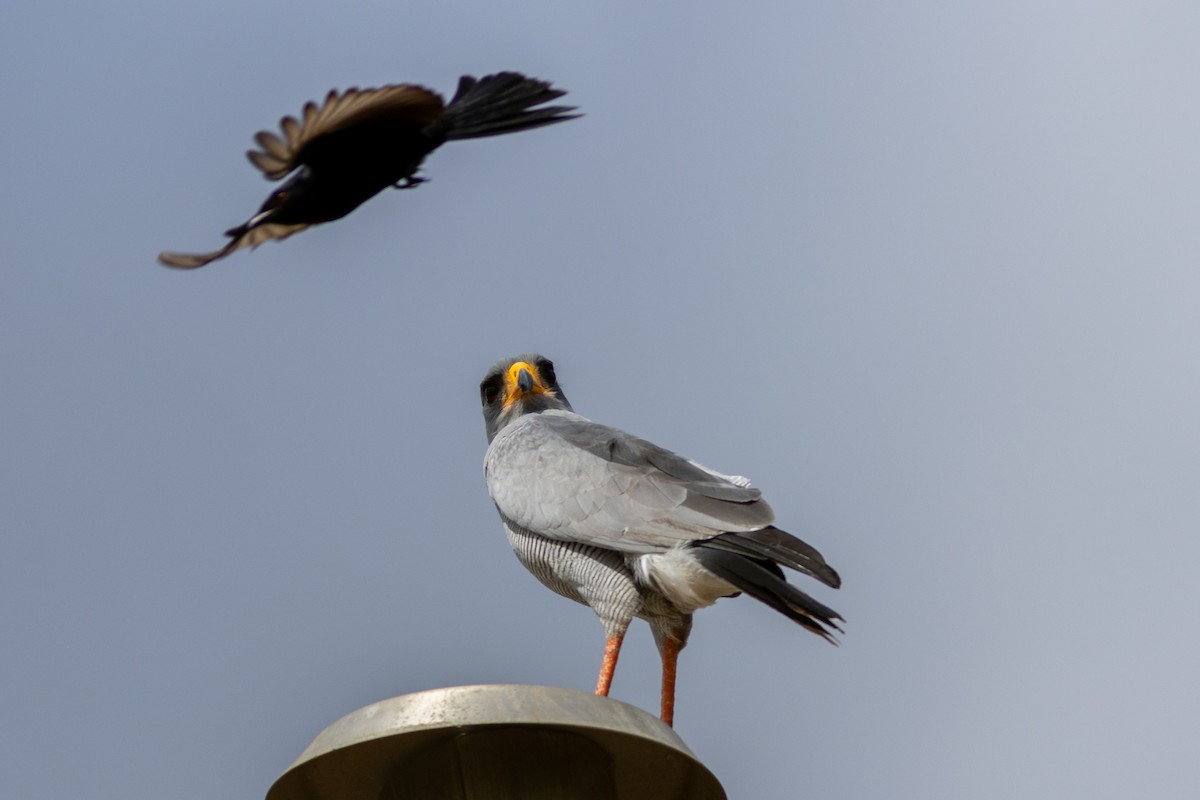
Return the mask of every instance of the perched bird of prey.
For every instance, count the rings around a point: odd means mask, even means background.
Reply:
[[[552,362],[536,354],[498,361],[481,382],[481,398],[489,445],[485,459],[486,482],[517,558],[549,589],[592,608],[604,626],[606,641],[596,693],[607,696],[623,638],[634,616],[648,621],[662,660],[661,719],[673,723],[676,661],[690,634],[693,611],[743,591],[831,642],[841,616],[785,581],[781,565],[805,574],[837,589],[840,577],[813,547],[773,525],[774,512],[744,477],[724,475],[618,429],[598,424],[574,413],[557,381]]]
[[[200,267],[244,247],[254,247],[270,239],[284,239],[314,224],[340,219],[387,187],[411,188],[426,180],[415,176],[424,158],[446,141],[484,137],[530,129],[577,117],[570,106],[539,107],[567,93],[544,82],[510,71],[479,78],[463,76],[449,105],[437,93],[417,85],[400,84],[362,90],[330,91],[322,105],[307,102],[299,120],[290,116],[281,119],[282,137],[262,130],[255,138],[261,150],[250,150],[246,156],[271,181],[292,177],[273,191],[254,216],[225,233],[231,240],[220,249],[206,254],[159,253],[162,265],[186,270]]]

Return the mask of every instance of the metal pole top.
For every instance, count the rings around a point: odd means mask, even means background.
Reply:
[[[672,730],[650,714],[622,702],[577,691],[545,686],[479,685],[429,690],[381,701],[349,714],[323,730],[267,793],[267,800],[537,800],[725,800],[726,796],[718,781]]]

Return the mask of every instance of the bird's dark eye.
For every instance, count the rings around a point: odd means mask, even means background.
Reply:
[[[500,391],[500,387],[495,383],[488,382],[481,387],[481,397],[484,405],[492,405],[499,399]]]
[[[537,365],[540,374],[547,385],[552,387],[557,385],[556,377],[553,364],[549,360],[543,359]]]

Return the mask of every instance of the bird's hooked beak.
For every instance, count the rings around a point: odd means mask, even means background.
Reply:
[[[508,370],[506,377],[506,388],[504,404],[506,410],[519,400],[531,395],[546,394],[553,394],[552,390],[546,385],[536,367],[526,362],[520,361],[513,364]]]
[[[521,368],[518,372],[517,381],[517,388],[523,392],[529,392],[533,390],[534,386],[534,380],[532,375],[528,369]]]

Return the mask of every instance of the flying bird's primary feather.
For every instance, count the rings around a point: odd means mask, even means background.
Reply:
[[[498,362],[480,384],[489,447],[485,459],[485,479],[517,557],[542,583],[561,595],[591,606],[605,627],[606,648],[596,692],[606,695],[626,629],[634,617],[648,621],[663,660],[662,716],[669,724],[673,718],[676,657],[688,639],[693,611],[743,591],[831,642],[841,616],[786,581],[781,566],[806,574],[831,587],[840,587],[840,578],[815,548],[773,525],[774,511],[746,479],[722,474],[616,428],[601,425],[576,414],[561,391],[551,362],[540,355],[527,355]]]
[[[478,79],[464,75],[449,105],[435,92],[409,83],[328,93],[321,105],[309,101],[298,118],[287,116],[280,121],[281,134],[261,131],[254,137],[259,149],[247,151],[248,160],[270,181],[288,180],[274,190],[251,219],[226,231],[230,241],[214,252],[195,254],[160,252],[159,260],[165,267],[196,269],[246,246],[252,248],[270,239],[281,240],[312,225],[339,219],[388,187],[410,188],[424,181],[416,175],[424,159],[445,141],[490,136],[530,129],[575,118],[574,107],[544,105],[566,94],[548,83],[508,71]]]

